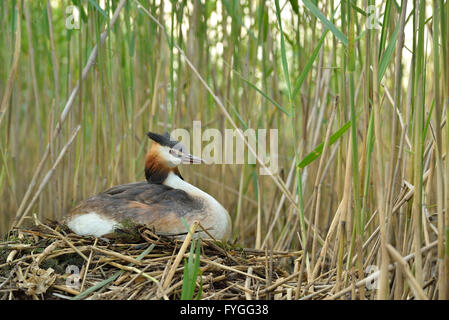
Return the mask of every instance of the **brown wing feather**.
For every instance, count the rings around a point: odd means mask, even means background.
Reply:
[[[181,220],[181,216],[190,224],[193,220],[200,219],[205,216],[204,205],[203,201],[199,198],[190,197],[184,190],[176,189],[160,184],[150,184],[146,182],[141,182],[115,186],[82,202],[71,211],[69,216],[93,212],[112,218],[118,222],[126,220],[130,220],[136,223],[145,224],[154,227],[157,232],[170,234],[186,232],[184,225]]]

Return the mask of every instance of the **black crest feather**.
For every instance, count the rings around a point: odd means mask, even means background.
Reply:
[[[177,141],[173,139],[172,138],[168,132],[165,132],[163,135],[151,132],[148,132],[147,134],[149,138],[163,146],[167,146],[171,148],[178,144],[178,141]]]

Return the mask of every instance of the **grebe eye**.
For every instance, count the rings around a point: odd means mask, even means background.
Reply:
[[[182,156],[179,152],[179,151],[174,149],[170,149],[169,152],[171,155],[177,157],[177,158],[181,158]]]

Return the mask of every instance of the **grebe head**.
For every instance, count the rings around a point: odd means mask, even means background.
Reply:
[[[186,152],[183,144],[172,138],[168,132],[167,132],[162,135],[148,131],[147,136],[154,141],[146,156],[145,163],[145,173],[147,181],[151,183],[162,183],[167,177],[170,172],[173,172],[182,178],[177,167],[178,166],[183,163],[192,164],[204,162],[201,158],[196,157]]]

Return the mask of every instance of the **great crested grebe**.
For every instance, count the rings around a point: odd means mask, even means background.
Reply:
[[[148,131],[148,137],[154,141],[145,158],[145,171],[146,181],[115,186],[85,200],[72,209],[64,221],[71,230],[80,235],[100,237],[113,232],[125,221],[147,225],[154,229],[157,233],[171,236],[186,234],[187,230],[181,219],[183,217],[189,226],[195,221],[199,221],[204,228],[215,238],[219,240],[227,240],[231,233],[231,220],[229,214],[218,201],[205,192],[185,181],[177,168],[181,163],[201,163],[202,160],[183,151],[184,147],[167,133],[160,135]]]

